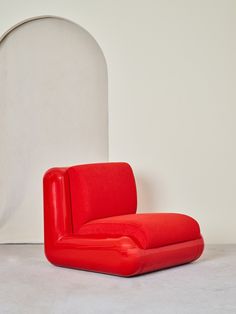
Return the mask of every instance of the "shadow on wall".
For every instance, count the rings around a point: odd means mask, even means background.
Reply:
[[[4,184],[11,188],[6,191],[5,195],[1,195],[0,210],[0,228],[4,227],[10,219],[16,209],[22,206],[23,200],[26,193],[26,187],[22,182],[22,178],[25,178],[25,173],[27,173],[27,162],[26,164],[21,166],[21,167],[14,165],[9,169],[8,170],[8,177],[3,177],[1,176],[0,182],[0,186],[1,188]],[[2,168],[2,163],[1,166]]]
[[[158,196],[153,184],[150,182],[150,178],[148,178],[143,174],[139,173],[135,175],[137,189],[138,201],[138,212],[157,212],[157,205],[159,209],[159,207],[156,201],[157,196]]]

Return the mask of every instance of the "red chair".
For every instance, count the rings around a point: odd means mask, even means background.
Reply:
[[[67,168],[53,168],[47,171],[44,177],[44,217],[45,253],[48,260],[55,265],[124,276],[132,276],[194,261],[202,254],[204,246],[198,223],[192,218],[184,214],[170,213],[136,213],[137,202],[135,180],[131,167],[127,163],[119,162],[110,162],[75,166]]]

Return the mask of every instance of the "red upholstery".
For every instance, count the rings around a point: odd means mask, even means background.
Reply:
[[[150,214],[136,214],[136,190],[134,177],[130,166],[126,163],[103,163],[77,166],[66,168],[53,168],[47,171],[43,179],[44,191],[44,223],[45,255],[50,262],[56,265],[125,276],[130,276],[191,262],[199,258],[203,251],[204,243],[200,232],[198,223],[192,218],[187,215],[166,213]]]
[[[68,170],[70,184],[71,198],[71,202],[73,221],[73,231],[78,232],[81,225],[89,221],[96,219],[119,215],[132,214],[136,212],[137,203],[136,194],[136,189],[134,177],[131,167],[126,163],[120,162],[118,163],[106,163],[82,165],[71,167]]]
[[[192,218],[186,215],[173,213],[158,213],[154,214],[148,213],[146,214],[135,214],[125,215],[94,220],[82,226],[79,231],[79,235],[109,237],[126,236],[131,237],[141,248],[146,249],[162,247],[163,246],[197,239],[201,238],[199,226],[197,222]]]

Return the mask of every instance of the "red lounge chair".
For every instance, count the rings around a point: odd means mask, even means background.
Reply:
[[[47,171],[44,177],[44,217],[45,253],[48,260],[55,265],[124,276],[132,276],[194,261],[202,254],[204,244],[198,224],[194,219],[186,215],[174,213],[136,213],[137,202],[135,180],[131,167],[127,163],[119,162],[110,162],[75,166],[67,168],[53,168]]]

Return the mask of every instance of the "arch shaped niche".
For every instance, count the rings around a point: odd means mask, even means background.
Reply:
[[[108,119],[107,96],[107,71],[106,64],[102,51],[92,36],[80,26],[72,22],[62,18],[50,16],[43,16],[30,19],[18,24],[3,35],[0,41],[0,124],[1,128],[0,137],[0,188],[1,192],[0,203],[0,242],[41,242],[43,238],[42,176],[46,169],[55,166],[65,166],[82,163],[104,161],[108,160]]]

